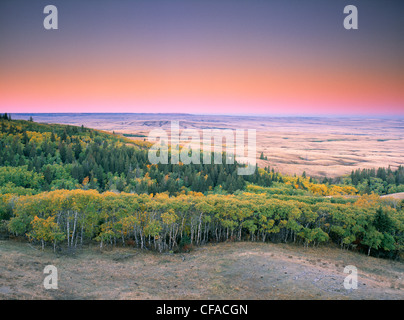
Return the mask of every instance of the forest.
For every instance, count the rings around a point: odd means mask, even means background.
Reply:
[[[404,202],[382,199],[380,195],[404,190],[404,167],[393,169],[357,170],[333,183],[329,180],[318,181],[315,177],[282,175],[270,168],[257,168],[252,176],[237,176],[237,164],[152,165],[148,162],[147,151],[151,144],[142,140],[133,140],[121,135],[75,126],[35,123],[32,118],[27,121],[13,120],[6,114],[0,116],[0,232],[23,237],[44,247],[49,245],[56,251],[62,248],[76,248],[96,240],[101,248],[108,246],[135,246],[143,249],[178,252],[210,242],[233,241],[268,241],[300,244],[307,247],[334,243],[346,250],[355,250],[379,257],[397,258],[402,251],[404,242]]]

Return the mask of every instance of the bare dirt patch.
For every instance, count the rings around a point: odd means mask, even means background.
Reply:
[[[355,253],[332,248],[305,248],[290,245],[257,243],[225,243],[200,247],[189,253],[183,254],[161,254],[130,248],[118,248],[101,253],[96,246],[77,251],[75,255],[57,255],[50,251],[39,251],[25,243],[7,240],[0,242],[0,299],[248,299],[404,299],[404,285],[403,281],[404,263],[395,261],[378,259]],[[45,290],[43,286],[43,268],[50,263],[58,268],[59,280],[59,290]],[[357,290],[344,290],[343,281],[346,276],[343,272],[345,265],[356,265],[359,273],[359,284]]]

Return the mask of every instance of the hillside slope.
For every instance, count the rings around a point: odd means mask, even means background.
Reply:
[[[0,268],[1,272],[0,299],[247,299],[269,300],[276,299],[367,299],[400,300],[404,299],[404,263],[372,258],[338,249],[303,249],[292,245],[253,243],[225,243],[200,247],[189,253],[170,255],[159,255],[130,248],[99,252],[95,247],[88,248],[74,256],[58,255],[48,252],[41,252],[25,244],[9,241],[0,241]],[[58,268],[59,282],[59,290],[45,290],[42,285],[44,277],[43,270],[47,264],[53,264]],[[347,275],[343,272],[346,265],[355,265],[358,270],[358,290],[346,290],[343,285],[344,279]]]

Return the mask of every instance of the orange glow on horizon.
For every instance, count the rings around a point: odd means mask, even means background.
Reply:
[[[319,112],[328,107],[333,109],[347,105],[357,106],[355,111],[372,112],[372,108],[378,108],[382,105],[389,106],[392,112],[403,113],[404,91],[399,88],[402,79],[397,75],[382,74],[375,70],[366,70],[356,74],[349,69],[339,68],[331,66],[326,69],[290,64],[286,67],[274,64],[260,65],[242,65],[222,60],[198,65],[190,63],[155,66],[151,63],[141,66],[132,66],[126,61],[105,66],[90,65],[80,68],[63,67],[13,70],[5,77],[0,78],[1,95],[0,106],[8,106],[8,112],[81,112],[87,106],[95,106],[89,108],[88,112],[111,112],[126,111],[131,105],[131,112],[145,112],[133,106],[152,105],[169,106],[206,105],[207,112],[216,110],[209,110],[209,106],[227,105],[220,110],[224,113],[241,112],[235,106],[248,107],[250,112],[265,113],[275,112],[270,106],[288,106],[284,112],[299,112],[299,106],[310,112]],[[111,109],[111,105],[117,106],[122,105],[124,110]],[[353,110],[349,108],[335,111],[348,112]]]

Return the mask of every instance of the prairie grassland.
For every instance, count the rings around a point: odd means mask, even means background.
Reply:
[[[381,198],[391,198],[397,200],[399,200],[404,199],[404,192],[400,192],[402,193],[397,193],[381,196]]]
[[[36,247],[14,240],[0,241],[0,299],[196,299],[347,299],[404,299],[404,263],[380,259],[352,252],[342,251],[336,248],[304,248],[300,246],[262,243],[229,243],[213,244],[196,248],[189,253],[179,254],[160,254],[142,251],[134,248],[118,248],[101,252],[96,245],[78,251],[74,254],[55,254],[49,249],[42,252]],[[58,269],[59,286],[58,290],[45,290],[43,286],[44,274],[44,267],[50,264],[55,265]],[[343,272],[346,265],[355,265],[358,269],[358,290],[346,290],[343,285],[344,279],[347,275]]]
[[[308,175],[318,177],[335,177],[345,175],[358,168],[396,167],[404,164],[404,119],[353,118],[287,117],[199,115],[181,114],[33,114],[34,121],[41,122],[69,124],[89,127],[127,135],[131,139],[142,140],[146,139],[151,129],[161,128],[169,132],[172,121],[179,121],[180,129],[255,129],[257,133],[257,160],[262,151],[268,160],[258,160],[259,166],[264,167],[269,165],[285,175],[302,174],[304,170]],[[15,114],[14,119],[28,119],[30,115],[21,115]]]

